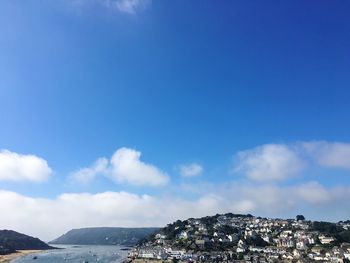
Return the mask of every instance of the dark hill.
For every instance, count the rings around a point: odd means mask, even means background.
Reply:
[[[100,227],[96,228],[89,228],[75,229],[71,230],[65,234],[49,243],[56,244],[65,244],[88,245],[134,245],[140,240],[152,234],[158,230],[158,228],[130,228],[108,227]]]
[[[14,252],[17,250],[43,250],[50,249],[53,247],[51,247],[44,242],[37,238],[36,238],[29,236],[10,230],[0,230],[0,254],[6,254]]]

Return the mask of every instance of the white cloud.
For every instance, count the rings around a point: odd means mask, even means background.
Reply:
[[[236,156],[237,165],[234,168],[234,172],[242,172],[250,179],[258,181],[264,181],[275,180],[279,181],[287,179],[296,175],[303,169],[304,163],[300,157],[292,149],[285,145],[277,144],[268,144],[253,149],[239,152]]]
[[[130,227],[153,226],[163,226],[178,219],[183,219],[229,212],[238,213],[251,213],[256,215],[274,217],[294,217],[297,213],[302,213],[309,218],[313,215],[319,220],[345,219],[350,216],[350,187],[344,187],[327,189],[316,182],[311,182],[302,185],[281,187],[273,185],[263,185],[228,183],[221,185],[214,185],[200,189],[204,192],[198,197],[190,200],[173,196],[161,196],[139,195],[126,192],[104,192],[95,194],[83,193],[65,193],[53,199],[28,197],[14,192],[0,190],[0,209],[1,213],[0,222],[1,228],[11,229],[39,237],[48,241],[73,228],[100,226],[119,226]],[[201,188],[200,184],[196,188]]]
[[[51,169],[48,165],[47,161],[41,158],[34,155],[25,155],[12,152],[5,150],[0,150],[0,181],[10,181],[19,182],[23,181],[42,182],[48,179],[52,173]]]
[[[110,161],[105,158],[100,158],[90,167],[81,169],[72,173],[70,178],[76,181],[86,183],[90,181],[100,174],[105,176],[111,179],[117,183],[128,183],[134,185],[162,186],[167,184],[169,180],[169,176],[154,165],[145,163],[140,160],[141,152],[124,147],[117,150],[113,155]]]
[[[302,200],[303,200],[311,204],[316,204],[314,205],[322,204],[330,202],[332,198],[330,193],[322,186],[319,183],[315,182],[310,182],[293,189],[295,194]]]
[[[203,172],[203,168],[200,164],[196,163],[190,163],[192,164],[185,165],[181,165],[180,164],[179,169],[181,176],[186,177],[193,177],[198,176]]]
[[[106,173],[108,169],[108,160],[105,158],[100,158],[90,167],[81,169],[71,173],[70,179],[74,182],[77,182],[85,184],[90,182],[91,181],[99,174],[106,174]]]
[[[350,144],[348,143],[321,141],[312,141],[310,142],[299,142],[287,145],[285,144],[269,144],[261,146],[248,150],[239,152],[235,157],[236,163],[233,169],[234,172],[241,172],[250,179],[260,181],[272,180],[281,181],[292,177],[301,172],[306,165],[311,166],[315,165],[322,167],[335,168],[347,170],[350,170]]]
[[[221,202],[216,196],[206,196],[195,201],[188,201],[180,199],[158,198],[147,195],[138,195],[125,192],[106,192],[95,194],[82,193],[80,194],[63,194],[54,199],[33,198],[7,191],[0,191],[0,210],[1,212],[0,223],[1,228],[12,229],[48,240],[55,238],[72,228],[76,228],[92,226],[121,226],[130,227],[153,226],[163,226],[170,222],[180,219],[184,219],[190,216],[201,216],[216,213]]]
[[[141,152],[131,149],[125,148],[121,148],[115,152],[111,159],[111,170],[110,177],[114,180],[118,182],[125,182],[136,185],[142,185],[159,186],[164,185],[168,183],[169,179],[168,175],[153,165],[144,163],[140,160]]]
[[[281,217],[290,216],[294,217],[297,212],[302,210],[307,214],[315,214],[317,219],[332,220],[336,214],[338,220],[346,218],[350,216],[349,212],[350,204],[347,199],[350,198],[350,187],[336,187],[328,189],[317,182],[312,181],[292,186],[280,186],[269,183],[265,184],[249,182],[240,183],[234,182],[227,182],[220,184],[199,184],[190,186],[186,185],[182,188],[183,191],[198,195],[204,195],[215,194],[221,197],[224,201],[220,203],[220,208],[229,208],[232,212],[239,213],[251,213],[258,215],[272,217]],[[341,210],[335,206],[342,206]],[[337,211],[333,216],[332,211]],[[323,211],[328,211],[327,215]]]
[[[339,168],[343,169],[350,170],[350,144],[348,143],[333,142],[321,141],[316,141],[312,142],[305,142],[300,144],[306,152],[313,158],[314,158],[319,165],[332,168]]]

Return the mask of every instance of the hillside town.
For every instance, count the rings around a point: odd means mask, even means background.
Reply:
[[[167,226],[142,242],[129,253],[129,259],[135,262],[221,262],[344,262],[350,262],[350,221],[334,223],[306,221],[303,215],[299,215],[294,219],[274,219],[257,217],[250,215],[235,215],[230,213],[223,215],[219,215],[197,219],[192,218],[184,221],[179,220]]]

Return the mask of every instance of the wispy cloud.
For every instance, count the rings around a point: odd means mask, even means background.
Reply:
[[[11,152],[7,150],[0,150],[0,181],[13,181],[17,182],[26,181],[39,182],[46,181],[52,174],[52,169],[48,165],[47,161],[37,156],[33,155],[27,155]]]
[[[192,164],[187,164],[181,165],[178,167],[180,174],[183,177],[195,177],[201,175],[203,171],[203,167],[200,164],[196,163],[190,163]]]
[[[120,12],[122,12],[130,14],[136,14],[137,12],[145,9],[151,5],[151,0],[107,0],[108,4],[111,5],[115,5]]]
[[[109,163],[108,159],[104,158],[99,158],[91,167],[83,168],[78,170],[71,173],[70,178],[72,181],[80,183],[86,184],[92,181],[97,175],[102,174],[102,175],[107,173],[108,169],[108,163]]]
[[[130,15],[134,15],[150,7],[152,3],[152,0],[63,0],[70,4],[72,6],[76,8],[82,7],[90,5],[99,5],[110,9],[115,10],[121,13],[129,14]]]

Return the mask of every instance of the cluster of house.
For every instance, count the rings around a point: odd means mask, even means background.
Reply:
[[[311,222],[302,220],[290,220],[259,218],[251,216],[232,216],[223,215],[216,217],[215,223],[207,223],[202,219],[187,219],[182,226],[174,226],[175,237],[169,238],[166,234],[161,232],[155,235],[154,239],[130,251],[129,257],[136,258],[166,260],[171,260],[176,259],[185,262],[311,262],[315,261],[322,262],[350,262],[350,244],[345,243],[334,245],[336,240],[333,236],[321,234],[320,232],[311,230]],[[349,228],[349,224],[343,224],[342,226],[345,230]]]

